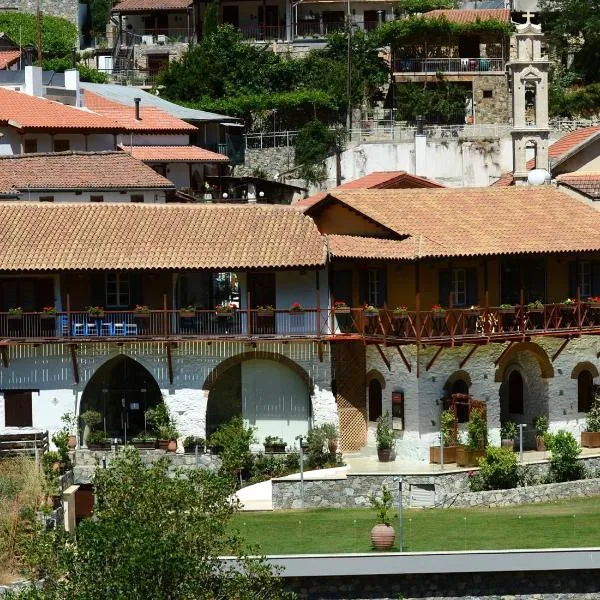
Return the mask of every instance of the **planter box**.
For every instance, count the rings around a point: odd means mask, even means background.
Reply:
[[[148,311],[147,313],[141,312],[137,312],[139,313],[134,313],[134,318],[137,319],[148,319],[150,318],[150,314]]]
[[[456,462],[457,466],[467,467],[472,466],[478,466],[478,459],[483,457],[485,454],[484,450],[471,451],[464,447],[458,446],[456,452]]]
[[[87,444],[87,448],[90,450],[107,450],[111,449],[111,443],[109,442],[102,442],[104,443]]]
[[[194,312],[190,311],[180,311],[179,314],[181,318],[191,318],[195,317],[195,310]]]
[[[184,446],[184,453],[187,454],[195,454],[196,450],[196,445],[191,445],[189,446]],[[200,445],[198,445],[198,454],[204,454],[204,446]]]
[[[156,447],[156,440],[146,440],[142,441],[135,441],[131,442],[133,446],[139,449],[155,449]]]
[[[272,445],[264,445],[265,453],[283,453],[285,452],[286,444],[276,444]]]
[[[585,431],[581,433],[581,446],[591,448],[596,448],[600,447],[600,432],[591,432]]]
[[[364,312],[364,316],[367,318],[375,318],[379,316],[379,312]]]
[[[432,312],[432,318],[435,319],[444,319],[446,316],[446,311],[442,312]]]
[[[233,317],[234,313],[234,311],[220,311],[215,313],[218,318],[229,318]]]
[[[257,317],[272,317],[274,314],[274,312],[272,311],[259,311],[256,313]]]
[[[397,314],[393,314],[393,319],[398,321],[403,320],[408,318],[408,314],[404,313],[399,313]]]
[[[99,312],[101,313],[88,313],[89,318],[93,319],[97,319],[104,318],[104,312]]]
[[[444,464],[455,463],[456,461],[456,454],[457,446],[449,446],[444,448]],[[441,446],[434,446],[430,448],[430,463],[435,464],[441,464]]]
[[[498,309],[498,313],[502,315],[516,314],[515,313],[515,307],[511,307],[513,308],[502,308]]]
[[[464,311],[463,311],[466,316],[480,316],[482,312],[482,310],[480,309],[464,309]]]
[[[334,313],[337,314],[350,314],[351,309],[348,307],[346,308],[334,308]]]
[[[12,320],[21,320],[23,316],[22,314],[8,314],[7,317],[7,319]]]
[[[45,320],[52,320],[56,318],[58,314],[54,313],[40,313],[39,315],[40,319]]]

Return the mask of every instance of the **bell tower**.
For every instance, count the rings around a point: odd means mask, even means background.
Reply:
[[[513,171],[516,184],[525,183],[528,175],[527,162],[533,158],[535,168],[549,170],[548,154],[549,136],[548,93],[548,80],[549,62],[548,57],[542,55],[543,34],[540,25],[531,24],[532,13],[528,11],[524,16],[527,22],[518,25],[514,37],[516,45],[509,67],[512,89],[512,105],[513,127],[511,132],[513,144]]]

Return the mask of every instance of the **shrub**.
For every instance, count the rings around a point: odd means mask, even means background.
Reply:
[[[238,415],[233,417],[230,421],[220,426],[210,437],[208,441],[209,446],[222,448],[220,455],[222,463],[219,473],[227,477],[232,478],[241,477],[242,471],[247,470],[252,466],[252,455],[250,451],[251,444],[256,443],[254,433],[256,429],[246,426],[242,417]]]
[[[519,484],[520,478],[519,467],[515,453],[508,449],[488,446],[485,457],[481,459],[479,464],[480,469],[478,478],[472,476],[469,480],[469,484],[472,491],[516,488]]]
[[[52,435],[52,443],[56,446],[60,459],[60,463],[69,463],[68,449],[68,445],[69,433],[67,429],[61,429]]]
[[[102,422],[102,415],[98,411],[92,410],[87,410],[80,415],[81,421],[87,426],[91,429],[94,429],[94,427]]]
[[[323,426],[315,426],[309,432],[307,438],[306,460],[309,467],[317,469],[322,468],[326,465],[329,459],[329,452],[326,450],[327,438],[326,432],[323,428]]]
[[[517,426],[516,422],[510,420],[503,423],[501,427],[501,440],[514,440],[517,434]]]
[[[486,447],[488,442],[487,437],[487,423],[482,410],[476,408],[471,411],[468,424],[467,433],[467,448],[471,451],[475,451],[480,450]]]
[[[591,432],[600,432],[600,396],[596,393],[591,407],[589,411],[586,416],[586,431]]]
[[[554,434],[546,434],[544,439],[546,447],[551,452],[550,465],[548,477],[550,481],[557,482],[563,482],[581,479],[585,477],[585,467],[583,463],[578,460],[581,449],[573,435],[569,432],[561,430]]]
[[[92,430],[89,434],[86,441],[87,444],[98,444],[102,443],[106,441],[106,437],[104,431],[98,430]]]
[[[453,412],[450,410],[444,410],[441,414],[441,431],[443,443],[444,446],[449,446],[453,445],[456,441],[454,438],[454,428],[455,418]]]
[[[393,496],[391,491],[384,485],[382,488],[381,499],[377,498],[374,494],[370,494],[368,498],[371,505],[375,510],[376,514],[376,522],[379,524],[383,524],[390,527],[392,521],[396,516],[393,512]]]
[[[549,418],[543,415],[540,415],[533,420],[533,426],[536,431],[536,436],[542,437],[548,432],[549,426]]]

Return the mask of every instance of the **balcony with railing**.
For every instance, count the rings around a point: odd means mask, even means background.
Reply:
[[[502,58],[427,58],[397,57],[394,61],[394,73],[401,73],[424,74],[447,73],[465,74],[486,73],[504,73],[506,61]]]
[[[225,339],[361,339],[375,343],[407,344],[416,343],[440,344],[501,342],[542,335],[567,337],[590,333],[600,333],[600,304],[576,302],[570,304],[549,304],[530,307],[524,305],[465,309],[441,309],[428,311],[352,308],[309,308],[297,310],[283,309],[234,309],[226,311],[215,309],[187,311],[183,309],[152,309],[140,311],[77,311],[0,313],[0,338],[6,342],[86,342],[104,340],[128,341],[143,340]]]

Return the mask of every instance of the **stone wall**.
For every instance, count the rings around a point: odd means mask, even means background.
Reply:
[[[40,0],[40,7],[43,14],[53,16],[62,17],[78,25],[78,10],[79,0]],[[25,13],[36,14],[38,4],[37,0],[2,0],[2,8],[17,8]],[[18,42],[17,39],[12,41]]]
[[[290,578],[286,580],[286,588],[298,594],[298,600],[457,600],[597,600],[600,594],[597,571],[590,570],[559,572],[549,571],[514,573],[475,573],[386,575],[343,577],[320,577]]]
[[[276,179],[278,175],[287,172],[295,166],[294,157],[294,147],[266,147],[264,148],[248,148],[245,152],[245,161],[244,165],[235,167],[235,176],[251,176],[259,172],[266,174],[268,179]],[[265,135],[265,138],[269,136]]]
[[[473,78],[474,120],[475,124],[490,123],[509,123],[511,116],[511,104],[508,80],[506,74],[500,75],[482,75]]]
[[[441,472],[428,475],[403,475],[403,504],[411,507],[413,492],[430,491],[433,505],[446,508],[459,508],[481,506],[504,506],[529,503],[548,502],[567,498],[600,495],[600,479],[590,479],[557,484],[536,485],[508,490],[469,492],[468,479],[470,471],[478,471],[474,468],[457,471]],[[274,509],[320,508],[352,508],[369,506],[368,494],[379,493],[384,485],[392,491],[395,503],[399,502],[399,474],[370,474],[366,475],[348,473],[347,478],[314,480],[304,480],[304,501],[302,503],[300,481],[296,479],[274,479],[272,486]],[[535,481],[541,481],[548,472],[548,462],[526,465]],[[600,458],[595,457],[583,460],[589,473],[596,474],[600,468]]]

